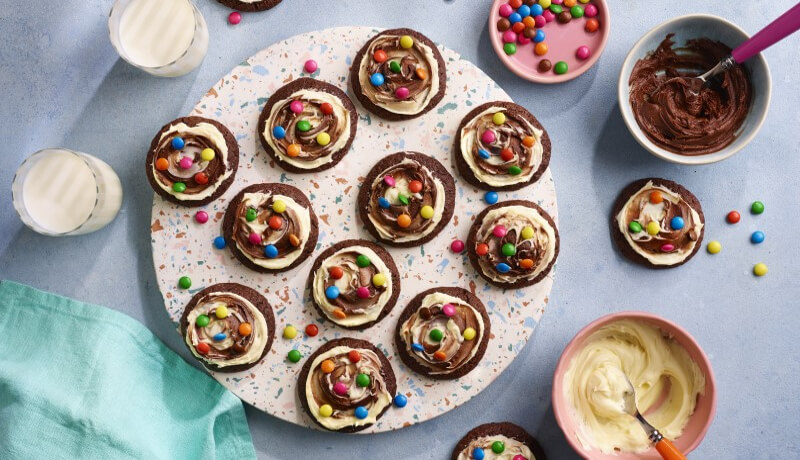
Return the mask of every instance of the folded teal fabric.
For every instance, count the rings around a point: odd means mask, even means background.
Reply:
[[[241,401],[207,375],[186,363],[140,323],[125,315],[99,306],[90,305],[3,280],[0,284],[0,459],[112,459],[125,458],[148,459],[175,459],[256,458]]]

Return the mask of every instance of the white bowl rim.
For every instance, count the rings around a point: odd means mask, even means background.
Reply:
[[[666,150],[656,145],[645,136],[634,119],[626,115],[622,108],[622,104],[629,104],[629,90],[627,80],[627,75],[622,75],[634,57],[634,51],[642,48],[645,42],[664,29],[673,24],[692,19],[703,19],[721,23],[747,37],[751,36],[740,27],[727,19],[715,15],[704,13],[693,13],[672,18],[657,25],[644,34],[630,49],[620,69],[618,83],[618,97],[621,115],[631,135],[639,144],[653,155],[669,162],[688,165],[699,165],[715,163],[726,159],[732,156],[749,144],[758,133],[766,120],[771,102],[772,82],[771,72],[764,56],[761,52],[753,58],[761,61],[766,73],[765,93],[766,103],[764,112],[755,123],[755,127],[749,135],[738,138],[742,140],[736,147],[730,145],[717,152],[703,155],[691,156],[683,155]]]

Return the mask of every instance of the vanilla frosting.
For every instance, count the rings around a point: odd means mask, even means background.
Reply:
[[[477,448],[482,449],[484,454],[483,460],[512,460],[519,454],[527,460],[537,460],[529,447],[523,443],[513,438],[502,435],[494,435],[492,436],[485,436],[477,438],[471,441],[466,448],[459,453],[458,460],[475,460],[471,453]],[[494,453],[491,447],[495,441],[503,442],[504,446],[503,452],[499,454]]]

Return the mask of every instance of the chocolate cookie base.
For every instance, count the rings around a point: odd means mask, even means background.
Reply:
[[[446,90],[446,69],[445,62],[437,47],[429,38],[414,30],[406,28],[400,28],[386,30],[374,36],[359,50],[351,66],[349,76],[350,84],[354,94],[366,110],[382,118],[392,121],[406,120],[416,118],[426,113],[438,105],[444,97]],[[372,102],[364,93],[359,79],[360,63],[373,40],[384,35],[409,36],[420,41],[430,48],[438,64],[439,89],[429,102],[420,112],[413,114],[400,114],[389,111]]]
[[[246,2],[235,0],[218,0],[219,3],[229,8],[245,12],[256,12],[270,9],[279,4],[282,0],[262,0],[254,2]]]
[[[260,115],[257,127],[259,138],[264,149],[276,163],[284,170],[295,173],[305,173],[321,171],[334,167],[349,151],[357,131],[358,115],[355,106],[344,91],[331,84],[311,78],[304,77],[295,80],[283,86],[271,95]],[[314,168],[304,168],[298,167],[283,160],[269,145],[264,135],[264,131],[271,111],[275,104],[286,99],[293,93],[303,89],[321,91],[331,94],[342,101],[343,106],[350,112],[350,131],[347,143],[340,149],[331,154],[332,161]]]
[[[338,430],[330,430],[322,425],[311,413],[308,403],[308,396],[306,392],[306,382],[311,370],[311,364],[320,354],[338,346],[344,346],[352,348],[368,349],[375,352],[381,362],[381,375],[385,382],[387,391],[394,397],[396,393],[397,388],[395,375],[389,361],[383,353],[383,352],[367,341],[348,337],[341,338],[332,340],[323,345],[307,358],[300,373],[298,380],[298,395],[302,406],[314,422],[326,430],[347,433],[354,433],[365,429],[373,424],[368,424],[361,426],[350,426],[342,428]],[[389,404],[376,418],[377,421],[393,404]]]
[[[475,439],[488,436],[502,435],[519,441],[528,447],[533,454],[536,460],[546,460],[546,456],[541,446],[535,438],[518,425],[508,422],[496,422],[479,425],[468,432],[456,445],[451,456],[451,460],[457,460],[460,453],[468,447],[469,443]]]
[[[395,347],[404,364],[416,372],[436,380],[451,380],[464,376],[475,368],[485,354],[491,332],[491,324],[484,305],[479,298],[467,290],[456,287],[440,287],[427,290],[414,297],[403,311],[398,320],[395,332]],[[401,327],[421,306],[423,299],[428,295],[437,292],[445,294],[461,299],[480,313],[484,326],[482,337],[476,354],[468,361],[448,374],[431,374],[431,369],[417,361],[407,350],[406,345],[401,336]]]
[[[309,277],[307,281],[307,286],[311,292],[310,297],[313,304],[320,315],[326,320],[331,322],[344,329],[357,330],[362,330],[370,327],[385,318],[394,307],[399,296],[400,290],[400,276],[396,265],[392,257],[387,251],[377,244],[365,240],[355,239],[338,242],[321,253],[316,259],[309,273]],[[392,294],[391,296],[376,319],[359,325],[348,326],[337,323],[329,318],[313,296],[313,284],[316,272],[324,262],[328,258],[341,249],[357,245],[366,247],[373,250],[380,258],[391,272]]]
[[[318,237],[318,221],[310,202],[303,192],[292,186],[279,183],[264,183],[249,186],[241,190],[230,202],[224,216],[223,225],[223,235],[234,256],[244,265],[253,270],[264,273],[278,273],[292,269],[304,261],[313,251],[316,245]],[[240,251],[233,237],[234,224],[237,217],[237,210],[245,193],[258,192],[283,195],[290,197],[309,210],[310,224],[309,235],[300,255],[290,264],[278,269],[270,269],[256,264]]]
[[[524,200],[510,200],[497,203],[486,208],[478,215],[470,228],[466,246],[469,259],[472,265],[482,278],[491,284],[502,288],[511,289],[526,287],[536,284],[549,274],[558,257],[560,248],[560,239],[558,229],[552,218],[546,211],[536,204],[530,201]],[[540,272],[537,276],[529,280],[523,279],[513,283],[503,283],[495,281],[484,273],[479,264],[479,257],[475,250],[477,242],[476,239],[478,230],[481,225],[484,218],[489,211],[499,208],[514,205],[519,205],[535,209],[550,225],[554,230],[556,240],[554,254],[553,258],[545,269]]]
[[[151,142],[145,164],[147,179],[154,191],[167,201],[189,207],[196,207],[205,205],[215,200],[227,190],[233,182],[238,168],[239,158],[239,147],[234,135],[227,127],[214,120],[197,116],[190,116],[178,118],[164,125],[155,136]],[[222,133],[228,149],[227,166],[232,172],[230,176],[221,183],[213,193],[204,199],[196,200],[180,200],[160,187],[154,176],[153,165],[160,138],[173,124],[183,123],[191,127],[203,122],[212,124]]]
[[[551,154],[551,141],[547,132],[535,116],[523,107],[511,102],[497,101],[483,104],[470,111],[462,120],[457,130],[452,151],[460,174],[470,184],[485,190],[518,190],[539,180],[549,165]],[[542,161],[539,167],[534,173],[529,180],[502,186],[493,186],[483,182],[478,178],[465,160],[461,151],[461,130],[480,113],[495,106],[503,107],[511,117],[524,119],[543,132],[541,142],[543,149]]]
[[[455,204],[455,181],[445,167],[437,160],[430,156],[421,153],[409,151],[403,151],[386,156],[373,166],[361,186],[357,200],[358,211],[362,221],[371,235],[378,240],[388,245],[399,247],[413,247],[421,245],[431,240],[440,233],[449,222],[453,216]],[[370,184],[374,182],[378,175],[391,166],[399,163],[405,158],[411,158],[424,166],[431,171],[432,175],[441,181],[445,192],[445,204],[441,219],[433,231],[420,239],[402,242],[396,242],[382,237],[369,218],[370,195],[371,191]]]
[[[185,340],[188,328],[188,315],[195,307],[201,298],[210,293],[220,292],[221,293],[231,293],[236,294],[250,301],[259,310],[266,320],[268,328],[267,334],[268,334],[267,342],[259,359],[251,363],[221,367],[198,358],[192,353],[192,356],[200,362],[207,368],[212,371],[229,373],[242,371],[250,368],[261,362],[271,347],[275,333],[275,320],[271,305],[263,296],[256,291],[246,286],[236,283],[221,283],[207,287],[193,296],[185,308],[180,320],[180,329],[184,344],[189,347]]]
[[[705,229],[705,220],[701,205],[696,196],[683,186],[675,182],[660,178],[645,178],[633,182],[624,188],[618,196],[613,206],[610,221],[610,230],[613,239],[622,254],[630,260],[638,264],[655,269],[666,269],[681,266],[694,257],[701,247]],[[669,265],[655,265],[633,249],[626,239],[624,234],[619,230],[616,217],[627,201],[651,180],[654,185],[662,186],[671,190],[680,195],[692,209],[696,211],[700,217],[703,227],[693,251],[682,261]]]

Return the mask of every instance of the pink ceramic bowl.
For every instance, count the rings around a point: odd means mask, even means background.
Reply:
[[[555,417],[568,442],[576,452],[586,459],[597,460],[662,459],[654,448],[643,454],[622,453],[618,454],[607,454],[594,450],[586,451],[576,436],[578,422],[573,418],[572,409],[563,394],[563,378],[573,357],[582,347],[587,337],[597,329],[607,324],[624,319],[641,321],[657,327],[671,336],[688,351],[691,358],[696,362],[706,378],[705,394],[698,398],[696,409],[680,437],[672,441],[685,455],[696,448],[703,439],[713,420],[716,409],[716,385],[714,375],[709,360],[698,344],[690,334],[675,323],[651,313],[630,311],[611,314],[597,319],[581,330],[570,342],[563,351],[555,371],[553,384],[552,401]]]
[[[610,28],[610,16],[608,3],[604,0],[590,0],[598,8],[598,15],[594,18],[599,21],[600,29],[590,34],[583,31],[586,17],[571,20],[568,24],[561,24],[556,20],[546,24],[542,29],[546,36],[544,41],[549,47],[548,53],[543,56],[537,56],[534,52],[534,42],[523,45],[517,44],[517,52],[510,56],[504,52],[502,34],[497,28],[497,23],[501,17],[498,10],[510,0],[494,0],[490,11],[488,31],[493,48],[504,65],[517,75],[532,82],[550,84],[568,81],[584,73],[596,63],[603,51],[608,40]],[[557,61],[566,61],[569,70],[564,74],[555,74],[553,70],[541,74],[537,68],[540,60],[545,58],[550,60],[554,66]],[[582,60],[576,57],[577,47],[587,45],[591,52],[590,57]],[[578,2],[578,6],[585,7],[584,3]]]

